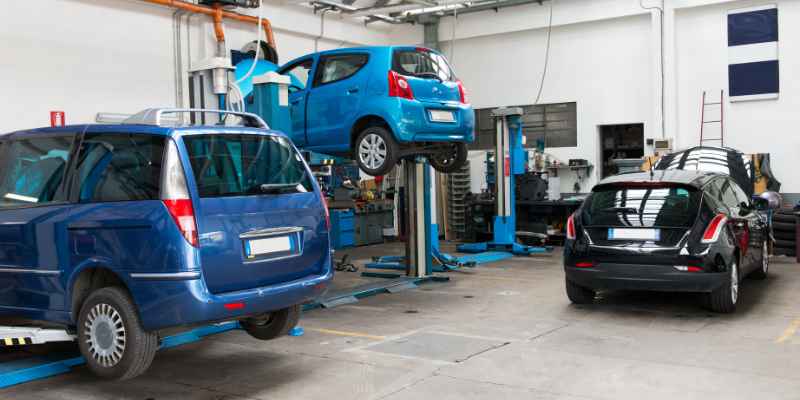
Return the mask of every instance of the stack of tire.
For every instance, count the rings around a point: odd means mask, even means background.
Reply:
[[[784,255],[792,257],[796,257],[796,219],[795,210],[790,208],[777,209],[773,217],[773,236],[775,240],[773,247],[773,254],[778,255]]]

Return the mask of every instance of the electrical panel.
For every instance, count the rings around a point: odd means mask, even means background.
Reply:
[[[654,139],[654,151],[656,155],[662,155],[670,153],[673,149],[672,138],[668,139]]]

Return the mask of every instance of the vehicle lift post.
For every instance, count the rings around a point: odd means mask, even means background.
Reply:
[[[523,245],[516,240],[515,183],[515,175],[525,173],[524,138],[522,131],[522,120],[523,110],[519,106],[510,108],[499,108],[492,111],[496,129],[495,151],[496,207],[496,215],[493,221],[493,240],[489,242],[477,243],[469,243],[458,246],[458,251],[470,253],[481,253],[489,251],[497,251],[510,253],[516,255],[528,255],[547,252],[548,248]]]

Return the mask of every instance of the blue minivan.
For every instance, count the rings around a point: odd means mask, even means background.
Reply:
[[[316,152],[353,157],[363,171],[374,176],[387,174],[401,158],[420,155],[425,156],[436,170],[446,173],[458,170],[467,160],[467,144],[474,140],[475,118],[463,84],[456,76],[445,57],[434,50],[417,47],[382,46],[378,47],[345,48],[310,54],[294,60],[281,67],[277,72],[290,76],[289,99],[292,127],[291,139],[300,147]]]
[[[128,379],[144,372],[151,363],[161,337],[170,332],[214,322],[236,320],[255,338],[266,340],[282,336],[298,323],[300,305],[321,295],[332,278],[328,212],[325,201],[303,158],[288,138],[281,133],[261,128],[235,126],[190,126],[170,127],[145,122],[108,125],[85,125],[20,131],[0,136],[0,314],[64,327],[77,335],[78,345],[92,371],[105,378]]]

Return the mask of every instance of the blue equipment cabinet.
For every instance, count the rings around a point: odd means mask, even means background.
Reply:
[[[330,234],[333,248],[338,249],[355,246],[355,235],[354,212],[352,209],[342,210],[333,209],[330,216],[331,220],[331,229]]]

